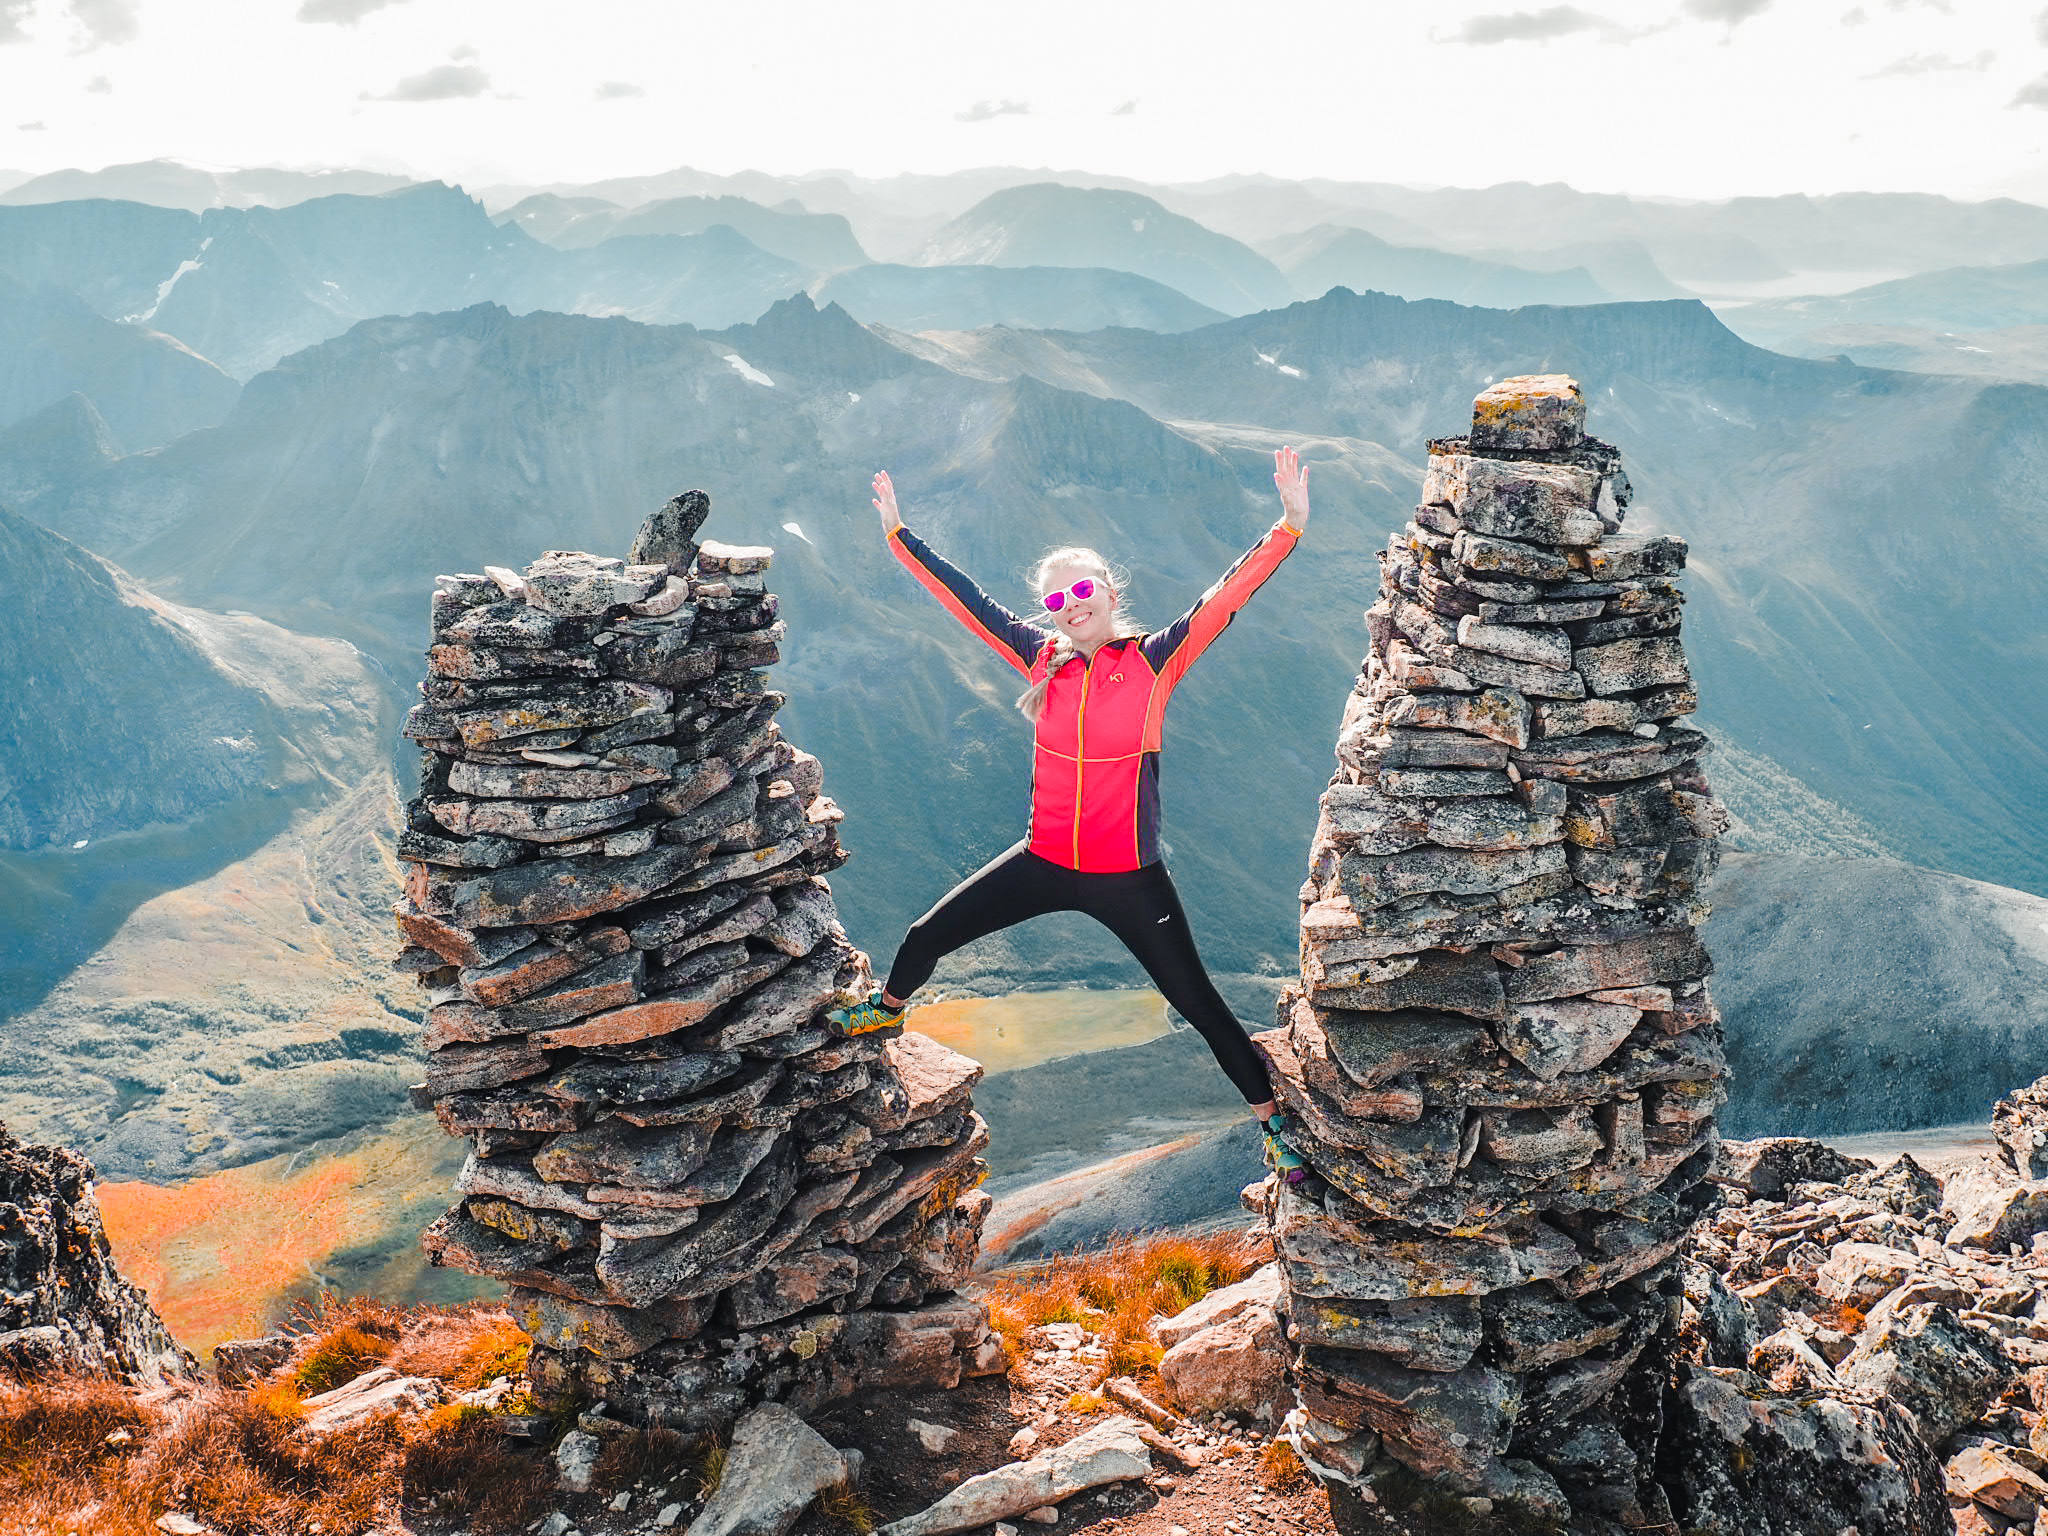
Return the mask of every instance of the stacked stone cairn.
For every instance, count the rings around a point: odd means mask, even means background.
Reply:
[[[1260,1036],[1311,1176],[1261,1193],[1283,1265],[1304,1455],[1323,1468],[1369,1463],[1378,1451],[1459,1491],[1564,1510],[1556,1468],[1678,1306],[1680,1245],[1707,1206],[1726,1062],[1697,925],[1725,817],[1699,767],[1708,741],[1682,722],[1698,703],[1679,638],[1683,540],[1618,536],[1631,492],[1616,449],[1584,434],[1585,403],[1573,379],[1548,375],[1509,379],[1477,397],[1470,437],[1432,441],[1421,506],[1383,555],[1380,597],[1365,615],[1372,645],[1345,712],[1303,894],[1301,986],[1282,996],[1279,1028]]]
[[[914,1032],[843,1038],[823,1014],[869,987],[867,959],[848,943],[824,877],[845,859],[819,761],[782,738],[769,673],[785,631],[764,580],[771,550],[695,542],[710,500],[693,490],[654,514],[625,560],[554,550],[525,569],[437,577],[426,679],[404,729],[425,751],[398,852],[408,872],[397,922],[407,946],[397,962],[426,988],[427,1079],[414,1098],[471,1145],[455,1205],[422,1238],[432,1260],[506,1282],[514,1315],[534,1339],[528,1375],[543,1396],[605,1400],[612,1415],[687,1431],[725,1427],[748,1404],[773,1398],[803,1410],[866,1385],[949,1384],[1003,1366],[981,1307],[948,1294],[978,1255],[986,1130],[969,1097],[981,1067]]]

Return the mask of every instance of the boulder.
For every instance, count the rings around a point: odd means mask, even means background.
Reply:
[[[382,1417],[417,1415],[439,1405],[443,1397],[442,1385],[432,1378],[404,1376],[389,1366],[379,1366],[327,1392],[303,1399],[300,1406],[304,1414],[300,1432],[316,1436],[362,1425]]]
[[[2048,1177],[2048,1075],[1997,1101],[1992,1112],[1992,1129],[2002,1157],[2024,1181]]]
[[[2016,1459],[2011,1449],[1987,1441],[1965,1446],[1949,1459],[1945,1469],[1949,1494],[1988,1506],[2008,1519],[2031,1523],[2039,1510],[2048,1503],[2048,1481]]]
[[[852,1479],[856,1467],[846,1453],[834,1448],[784,1405],[770,1401],[748,1411],[736,1424],[718,1489],[687,1530],[686,1536],[782,1536],[822,1490]]]
[[[1241,1311],[1221,1323],[1188,1336],[1165,1352],[1157,1370],[1176,1401],[1187,1411],[1245,1411],[1264,1423],[1276,1419],[1275,1404],[1283,1404],[1288,1353],[1277,1314],[1270,1305],[1256,1305]]]
[[[1942,1467],[1906,1419],[1883,1403],[1848,1402],[1829,1396],[1793,1399],[1759,1395],[1735,1373],[1681,1366],[1675,1389],[1667,1394],[1659,1478],[1673,1503],[1676,1525],[1700,1536],[1806,1536],[1855,1530],[1859,1536],[1929,1536],[1951,1529]]]
[[[1162,1347],[1170,1350],[1191,1335],[1215,1326],[1255,1307],[1276,1305],[1281,1292],[1281,1274],[1277,1264],[1267,1264],[1235,1284],[1218,1288],[1173,1316],[1155,1319],[1153,1333]]]
[[[883,1527],[877,1536],[942,1536],[979,1527],[1062,1501],[1075,1493],[1107,1483],[1144,1477],[1151,1469],[1151,1456],[1137,1420],[1119,1416],[1110,1418],[1057,1447],[1031,1459],[1002,1466],[968,1479],[929,1508]]]
[[[1847,1156],[1810,1137],[1771,1137],[1745,1141],[1722,1141],[1711,1176],[1718,1182],[1740,1188],[1752,1196],[1778,1200],[1791,1185],[1804,1182],[1842,1183],[1856,1175],[1873,1171],[1874,1165],[1869,1160]]]
[[[1835,1301],[1849,1303],[1865,1311],[1922,1268],[1916,1255],[1878,1244],[1852,1241],[1836,1244],[1815,1275],[1815,1286],[1822,1296]]]
[[[197,1377],[197,1361],[172,1338],[146,1295],[119,1273],[115,1265],[93,1189],[96,1173],[89,1162],[63,1147],[24,1143],[0,1126],[0,1375],[38,1375],[54,1370],[145,1383]]]
[[[1922,1439],[1931,1447],[1940,1448],[1962,1427],[1977,1420],[2003,1390],[2012,1370],[1993,1342],[1960,1321],[1955,1312],[1946,1306],[1924,1305],[1902,1308],[1864,1332],[1839,1373],[1845,1385],[1855,1390],[1883,1394],[1915,1415]]]
[[[1983,1189],[1960,1207],[1945,1239],[1948,1247],[1970,1247],[2003,1253],[2011,1243],[2026,1247],[2035,1233],[2048,1230],[2048,1180],[2026,1182],[2014,1187]]]

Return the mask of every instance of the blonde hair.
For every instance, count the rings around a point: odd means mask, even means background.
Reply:
[[[1112,614],[1112,636],[1120,639],[1144,634],[1143,626],[1136,622],[1121,603],[1121,596],[1128,579],[1127,574],[1111,565],[1093,548],[1071,546],[1049,549],[1034,566],[1030,584],[1041,598],[1047,591],[1052,572],[1068,567],[1091,572],[1118,594],[1119,602]],[[1050,613],[1036,621],[1052,634],[1051,649],[1042,677],[1016,699],[1016,707],[1035,725],[1042,714],[1052,676],[1079,652],[1070,637],[1055,628]]]

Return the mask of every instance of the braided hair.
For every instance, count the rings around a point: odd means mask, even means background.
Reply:
[[[1087,547],[1069,546],[1049,550],[1034,566],[1031,582],[1036,593],[1041,597],[1047,592],[1052,572],[1066,568],[1077,568],[1093,574],[1121,596],[1128,579],[1127,574],[1111,566],[1097,551]],[[1016,707],[1035,725],[1042,714],[1051,679],[1067,662],[1080,653],[1070,637],[1057,629],[1049,612],[1037,621],[1052,634],[1051,647],[1042,676],[1016,700]],[[1145,632],[1120,602],[1112,614],[1113,636],[1119,638],[1139,636]]]

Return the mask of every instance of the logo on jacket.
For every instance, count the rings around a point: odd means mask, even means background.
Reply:
[[[1118,683],[1124,681],[1124,674],[1117,672],[1110,675],[1106,680],[1108,683]]]

